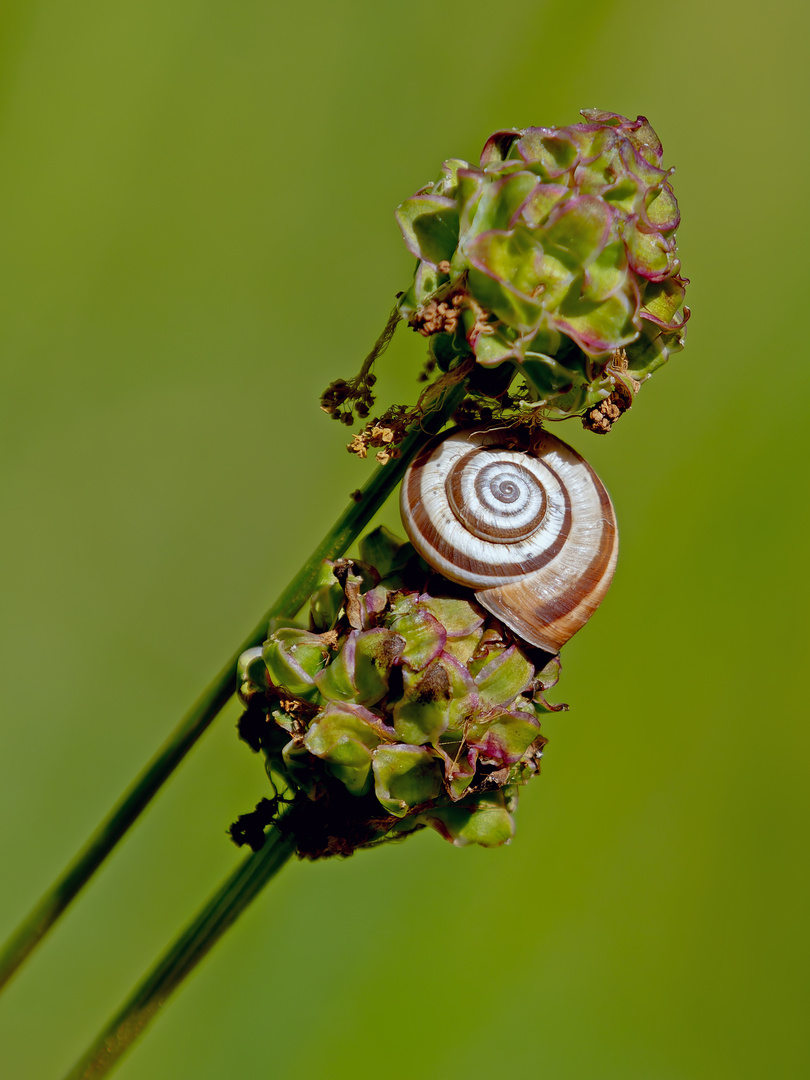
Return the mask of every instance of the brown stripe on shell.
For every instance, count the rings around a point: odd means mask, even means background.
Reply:
[[[540,570],[558,555],[570,534],[572,519],[572,510],[570,497],[559,475],[544,461],[544,466],[557,480],[563,493],[565,509],[561,528],[551,544],[530,559],[517,562],[504,561],[494,564],[480,560],[456,548],[450,540],[439,535],[428,515],[421,496],[422,471],[433,453],[428,449],[421,454],[410,467],[406,479],[410,520],[406,525],[410,538],[417,550],[427,561],[431,561],[427,548],[431,549],[444,560],[469,574],[473,574],[484,580],[491,577],[519,576]],[[442,571],[452,580],[452,572]]]
[[[477,591],[475,595],[479,603],[532,644],[554,654],[585,624],[601,603],[611,583],[618,553],[618,536],[614,509],[607,493],[593,469],[585,462],[599,496],[603,519],[598,550],[577,579],[552,598],[547,596],[539,603],[534,583],[529,579]]]
[[[539,510],[532,519],[515,526],[500,523],[496,530],[490,531],[488,527],[477,528],[471,514],[467,515],[464,510],[462,482],[466,469],[475,469],[475,457],[484,453],[491,454],[495,447],[478,446],[455,461],[446,480],[446,485],[449,503],[459,521],[475,535],[488,542],[501,544],[526,539],[539,528],[547,509],[548,499],[545,491],[535,475],[528,469],[514,461],[504,461],[503,468],[509,467],[522,474],[527,484],[534,488],[541,504]],[[484,473],[498,467],[498,461],[492,461],[478,471],[473,482],[477,497],[484,504],[484,491],[486,484]],[[507,502],[498,507],[499,514],[506,520],[517,515],[515,511],[511,510]]]

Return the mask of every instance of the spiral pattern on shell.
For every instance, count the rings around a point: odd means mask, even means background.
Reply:
[[[585,623],[602,600],[612,579],[618,547],[615,513],[607,491],[588,463],[568,445],[545,431],[531,433],[530,450],[514,449],[519,440],[513,428],[454,430],[429,444],[409,467],[402,484],[401,508],[404,525],[416,550],[432,568],[450,580],[474,590],[479,603],[532,645],[554,653]]]

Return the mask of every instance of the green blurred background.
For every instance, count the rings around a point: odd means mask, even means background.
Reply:
[[[808,880],[806,341],[808,270],[807,6],[796,1],[657,4],[549,0],[455,5],[197,0],[7,0],[0,13],[0,494],[0,679],[4,703],[0,750],[0,936],[10,930],[53,879],[332,522],[369,470],[343,451],[347,435],[318,410],[318,393],[331,378],[353,374],[412,271],[391,212],[450,156],[473,158],[496,127],[572,123],[583,106],[648,115],[662,137],[684,217],[678,235],[694,313],[687,348],[645,388],[634,411],[604,440],[566,424],[564,433],[597,467],[616,501],[624,545],[613,590],[593,623],[565,649],[560,697],[572,711],[548,718],[544,774],[523,795],[515,843],[499,851],[456,850],[432,833],[342,862],[290,865],[202,966],[119,1069],[121,1078],[434,1080],[503,1075],[560,1080],[704,1080],[805,1077],[810,1066]],[[223,830],[266,791],[260,762],[236,739],[231,705],[0,1002],[0,1074],[13,1080],[59,1077],[203,898],[239,860]],[[381,368],[381,400],[412,400],[424,342],[401,330]]]

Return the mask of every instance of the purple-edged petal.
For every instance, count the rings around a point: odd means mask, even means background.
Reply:
[[[340,650],[328,666],[318,673],[314,678],[319,691],[326,700],[349,701],[356,701],[357,689],[354,681],[356,644],[358,637],[358,631],[354,630],[349,633]]]
[[[508,360],[518,361],[519,357],[519,350],[517,344],[514,340],[506,340],[499,334],[489,334],[479,333],[471,336],[470,341],[477,361],[484,367],[496,367]]]
[[[420,819],[434,828],[444,838],[459,847],[474,843],[488,848],[510,843],[514,835],[514,820],[506,807],[503,793],[499,791],[477,796],[468,796],[453,806],[445,808],[434,808],[421,812]]]
[[[398,817],[403,817],[415,807],[435,799],[442,789],[443,768],[440,761],[432,752],[421,746],[400,744],[394,745],[380,745],[373,754],[373,766],[375,793],[378,800],[388,812]]]
[[[357,638],[355,653],[354,682],[356,689],[356,700],[365,705],[377,704],[388,692],[391,670],[397,664],[405,649],[405,639],[393,631],[379,627],[360,633]]]
[[[437,599],[426,594],[419,597],[419,607],[429,612],[444,626],[448,638],[458,638],[465,637],[471,634],[483,624],[484,616],[480,608],[469,601],[463,599],[442,597]]]
[[[510,148],[521,134],[520,129],[506,129],[495,132],[491,135],[485,144],[480,157],[480,164],[482,169],[488,166],[497,165],[505,160]]]
[[[661,185],[670,173],[646,158],[643,153],[643,148],[633,144],[630,140],[623,140],[619,150],[622,165],[627,172],[635,176],[644,184],[649,187]]]
[[[263,645],[263,656],[270,682],[274,685],[284,687],[290,694],[309,697],[315,689],[315,677],[327,661],[329,651],[320,635],[291,627],[284,627],[275,631]]]
[[[435,266],[441,261],[451,259],[458,243],[459,216],[455,199],[444,196],[426,194],[414,196],[404,201],[396,210],[396,219],[409,250],[417,257]]]
[[[680,213],[677,200],[668,181],[664,181],[660,187],[652,189],[647,193],[644,205],[641,209],[641,215],[642,219],[650,229],[666,232],[670,232],[677,228],[680,222]]]
[[[651,164],[660,167],[663,151],[661,140],[646,117],[638,116],[635,125],[629,125],[633,128],[628,137],[642,156]]]
[[[472,723],[467,734],[467,742],[478,750],[481,758],[500,767],[512,766],[519,761],[534,742],[541,737],[540,726],[534,714],[524,710],[499,710],[489,720]]]
[[[570,199],[557,207],[551,214],[542,231],[544,248],[553,247],[555,254],[573,271],[585,267],[598,256],[608,241],[613,223],[614,213],[610,205],[593,195],[582,195]]]
[[[445,778],[445,786],[450,797],[453,801],[457,801],[463,797],[475,777],[478,758],[478,750],[461,741],[444,741],[436,747],[444,762]]]
[[[456,196],[460,214],[459,227],[460,238],[463,238],[470,228],[482,196],[490,181],[486,174],[478,169],[468,167],[459,169],[457,173],[458,188]]]
[[[634,340],[639,333],[634,321],[636,306],[633,299],[622,293],[615,293],[603,302],[589,301],[575,285],[570,291],[559,308],[554,322],[565,334],[573,339],[587,355],[598,355],[623,346]]]
[[[537,229],[545,222],[552,210],[569,197],[571,193],[569,188],[561,184],[545,183],[547,184],[536,184],[516,214],[515,219],[519,215],[530,229]],[[514,220],[510,225],[515,224]]]
[[[657,232],[645,232],[639,226],[638,219],[632,218],[625,225],[623,232],[623,239],[627,253],[629,265],[636,273],[652,281],[660,281],[674,272],[670,244],[664,236]]]
[[[448,729],[460,730],[479,705],[479,692],[473,679],[465,666],[448,654],[443,654],[422,670],[414,672],[403,667],[403,692],[393,711],[393,725],[401,741],[419,745],[429,742],[435,744]]]
[[[488,662],[475,676],[475,683],[481,696],[482,704],[487,706],[508,704],[531,685],[534,674],[534,667],[517,647],[513,645]]]
[[[665,329],[676,330],[684,325],[688,317],[682,310],[685,296],[685,286],[682,279],[676,276],[650,283],[645,290],[643,304],[640,314],[642,319],[652,322]]]
[[[527,329],[533,326],[542,314],[543,307],[541,299],[532,294],[544,285],[538,267],[539,260],[534,245],[526,230],[483,232],[464,246],[472,269],[468,279],[470,290],[478,301],[510,326]]]
[[[515,216],[531,193],[538,185],[537,177],[531,172],[519,170],[486,184],[477,203],[475,215],[469,227],[472,231],[478,234],[493,230],[504,230],[509,228]]]
[[[624,244],[619,238],[605,246],[596,259],[588,265],[584,272],[581,295],[583,300],[600,303],[627,287],[627,257]]]
[[[621,114],[615,112],[592,108],[580,110],[580,114],[593,126],[605,124],[618,127],[624,127],[628,125],[632,125],[633,121]]]
[[[528,128],[516,144],[518,152],[526,164],[539,167],[543,176],[551,180],[562,176],[575,166],[578,156],[577,146],[570,132],[566,129],[548,128]]]
[[[440,622],[426,610],[415,608],[406,614],[395,616],[391,622],[390,627],[405,640],[405,645],[401,655],[402,662],[415,671],[421,671],[441,653],[447,639],[447,632]]]
[[[304,747],[314,756],[324,761],[333,775],[343,783],[352,794],[359,795],[369,789],[372,752],[382,741],[393,737],[393,732],[386,734],[389,729],[372,713],[358,705],[330,702],[308,729],[304,738]]]

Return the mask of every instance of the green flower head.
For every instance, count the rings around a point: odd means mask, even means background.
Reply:
[[[312,858],[344,853],[429,826],[456,844],[498,845],[511,840],[518,787],[538,771],[544,740],[539,719],[552,709],[543,692],[556,681],[558,660],[528,649],[463,591],[447,592],[448,584],[427,571],[411,547],[379,528],[361,546],[366,559],[375,558],[376,567],[339,559],[313,595],[311,630],[284,627],[272,633],[263,648],[244,653],[239,668],[240,696],[247,709],[239,724],[241,737],[264,756],[269,778],[290,793],[294,805],[284,820],[294,832],[299,853]],[[245,815],[231,830],[238,842],[262,841],[253,815]],[[323,624],[324,611],[334,612],[330,626]]]
[[[460,358],[472,357],[487,369],[511,363],[552,416],[584,412],[612,395],[625,408],[642,382],[682,345],[689,311],[684,306],[686,280],[681,275],[674,234],[681,218],[657,135],[644,116],[633,121],[614,113],[586,109],[585,122],[561,128],[544,127],[498,131],[487,140],[478,167],[457,159],[444,162],[438,180],[399,205],[396,216],[407,246],[418,260],[413,284],[400,300],[400,311],[417,331],[430,338],[433,356],[446,371]]]

